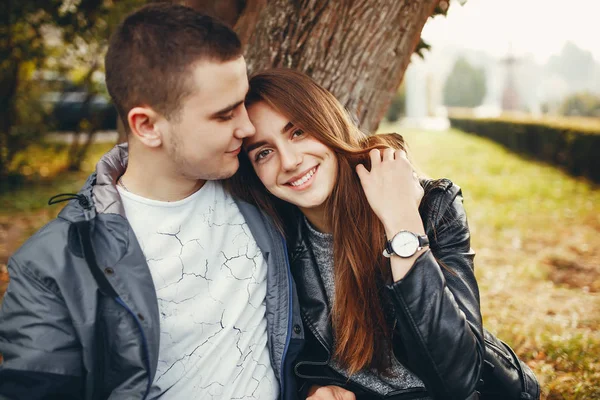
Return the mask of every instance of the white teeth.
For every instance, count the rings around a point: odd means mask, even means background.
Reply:
[[[309,172],[301,178],[289,184],[293,185],[291,186],[299,186],[303,184],[307,181],[313,176],[316,171],[316,167],[312,169]]]

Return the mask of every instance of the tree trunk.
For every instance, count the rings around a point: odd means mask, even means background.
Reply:
[[[333,93],[357,120],[363,130],[372,132],[376,130],[401,82],[411,56],[420,39],[422,29],[427,19],[433,12],[439,0],[360,0],[334,1],[312,0],[295,1],[285,0],[272,0],[261,10],[256,27],[247,44],[246,57],[251,72],[271,67],[288,67],[303,71]]]
[[[413,52],[419,43],[421,32],[426,21],[434,12],[440,0],[250,0],[243,2],[232,0],[223,1],[230,7],[215,7],[216,0],[188,0],[183,2],[197,9],[217,16],[233,25],[245,46],[245,53],[250,73],[273,67],[287,67],[303,71],[333,93],[357,120],[363,130],[372,132],[376,130],[401,82]],[[444,12],[448,2],[443,0]]]

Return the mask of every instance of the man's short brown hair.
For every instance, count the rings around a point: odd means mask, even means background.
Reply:
[[[137,10],[124,19],[112,35],[105,59],[106,77],[106,85],[121,119],[129,131],[127,116],[130,110],[137,106],[148,106],[167,117],[175,116],[181,105],[182,101],[196,89],[190,82],[191,76],[190,67],[200,61],[227,62],[242,55],[242,48],[238,37],[229,27],[209,16],[203,15],[188,7],[169,3],[152,3]]]

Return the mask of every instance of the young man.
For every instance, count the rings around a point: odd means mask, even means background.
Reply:
[[[302,345],[303,335],[283,239],[259,210],[230,198],[217,180],[236,173],[242,139],[255,133],[244,106],[248,83],[242,48],[235,34],[223,25],[186,7],[168,4],[153,4],[138,10],[125,19],[113,35],[106,58],[106,84],[128,133],[128,145],[117,146],[101,159],[94,174],[57,217],[23,245],[8,262],[11,280],[0,311],[0,349],[5,361],[0,367],[0,398],[21,399],[129,399],[294,398],[296,391],[290,364]]]

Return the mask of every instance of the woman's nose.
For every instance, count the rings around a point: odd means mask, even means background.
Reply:
[[[286,148],[281,151],[281,156],[282,168],[286,171],[292,171],[298,167],[302,162],[302,157],[300,153],[295,151],[290,148]]]

